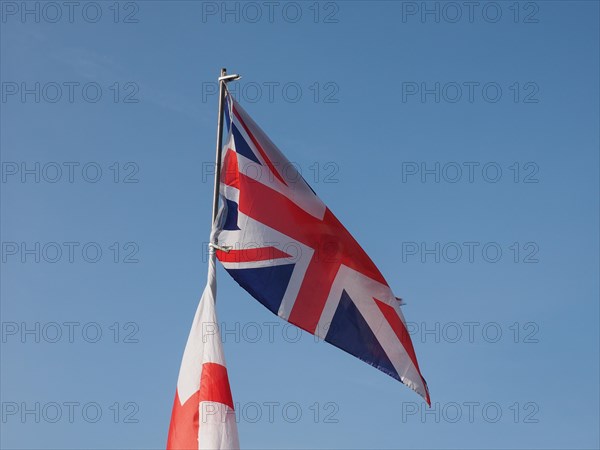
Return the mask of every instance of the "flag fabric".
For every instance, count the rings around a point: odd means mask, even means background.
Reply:
[[[180,369],[166,449],[239,449],[239,443],[233,403],[215,310],[216,284],[215,259],[209,257],[208,280],[196,312],[185,349]]]
[[[218,240],[217,257],[236,282],[273,313],[285,320],[357,357],[410,387],[430,403],[427,385],[421,373],[400,305],[382,274],[362,248],[310,187],[296,169],[238,103],[227,93],[226,119],[228,134],[223,151],[220,191],[222,202],[215,234]]]

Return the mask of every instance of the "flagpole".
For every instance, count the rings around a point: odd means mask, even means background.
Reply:
[[[219,192],[221,173],[222,146],[223,122],[225,102],[226,83],[240,79],[241,75],[235,74],[227,75],[226,68],[222,68],[220,77],[218,78],[219,86],[219,95],[216,144],[215,171],[213,194],[212,220],[211,225],[211,241],[213,237],[212,235],[213,225],[218,213]],[[213,248],[210,252],[210,262],[212,265],[216,264],[216,253]],[[210,242],[209,246],[213,247],[217,247],[217,242]]]
[[[218,197],[220,180],[222,145],[223,116],[224,110],[224,95],[225,91],[224,86],[225,81],[220,79],[226,75],[226,69],[222,67],[219,82],[219,95],[218,110],[217,131],[216,146],[215,169],[212,216],[212,223],[215,219],[218,211]]]
[[[216,146],[215,169],[212,216],[212,223],[216,218],[218,211],[219,190],[221,171],[222,143],[223,122],[225,98],[225,84],[238,79],[242,77],[236,74],[227,75],[226,68],[222,68],[220,77],[218,78],[219,86],[219,104],[218,109],[217,132]]]

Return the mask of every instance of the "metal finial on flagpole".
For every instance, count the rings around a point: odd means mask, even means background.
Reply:
[[[222,68],[220,77],[218,78],[219,86],[219,106],[217,126],[216,152],[215,167],[215,173],[213,197],[212,223],[216,218],[218,211],[219,190],[221,170],[222,140],[225,94],[225,87],[226,83],[239,79],[242,76],[235,74],[227,75],[226,68]]]

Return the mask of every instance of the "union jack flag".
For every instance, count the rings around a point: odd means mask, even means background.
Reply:
[[[220,193],[222,204],[217,221],[217,257],[231,276],[247,291],[274,314],[368,363],[410,387],[430,403],[427,385],[421,373],[401,309],[401,301],[395,297],[383,276],[364,250],[320,199],[296,169],[238,103],[227,93],[226,118],[228,133],[222,161]]]

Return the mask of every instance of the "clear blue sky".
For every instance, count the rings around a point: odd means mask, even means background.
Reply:
[[[299,337],[245,292],[219,267],[218,314],[228,327],[225,349],[243,448],[599,448],[598,196],[599,178],[599,7],[596,1],[482,2],[477,6],[429,2],[425,16],[421,2],[252,3],[222,17],[222,2],[160,1],[80,3],[71,10],[60,3],[29,2],[25,16],[21,2],[2,2],[1,32],[2,267],[1,444],[3,448],[164,448],[182,352],[206,275],[205,245],[209,230],[217,99],[211,91],[221,66],[242,74],[237,97],[374,259],[396,293],[407,301],[404,309],[434,406],[430,413],[415,393],[373,368],[305,334]]]

